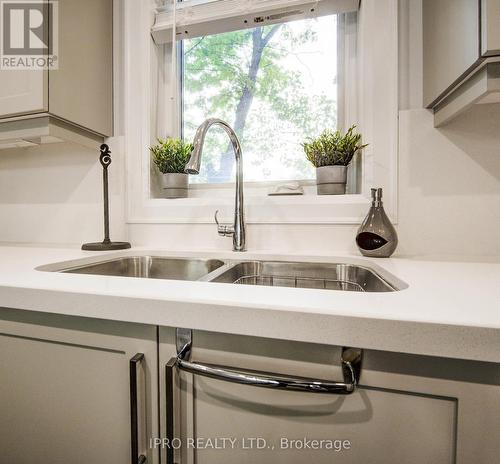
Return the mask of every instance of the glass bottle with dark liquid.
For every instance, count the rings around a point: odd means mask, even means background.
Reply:
[[[372,204],[367,216],[359,228],[356,238],[357,245],[360,251],[364,256],[373,257],[390,257],[394,252],[398,243],[398,239],[396,231],[385,212],[382,201],[382,188],[371,189]]]

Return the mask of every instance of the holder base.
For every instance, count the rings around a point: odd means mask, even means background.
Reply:
[[[127,242],[97,242],[93,243],[87,243],[82,245],[81,249],[87,251],[108,251],[128,249],[131,248],[131,244]]]

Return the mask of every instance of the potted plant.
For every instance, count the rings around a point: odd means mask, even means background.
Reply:
[[[347,181],[347,168],[356,153],[366,146],[361,144],[361,134],[354,132],[356,126],[351,126],[344,135],[339,131],[335,131],[327,130],[323,131],[319,137],[310,139],[302,145],[307,158],[316,168],[317,191],[318,195],[333,194],[345,194]]]
[[[186,165],[190,157],[193,147],[192,143],[185,143],[182,139],[176,138],[168,138],[166,139],[158,139],[158,143],[150,148],[154,163],[162,174],[162,185],[165,198],[184,198],[188,196],[188,175],[184,171]]]

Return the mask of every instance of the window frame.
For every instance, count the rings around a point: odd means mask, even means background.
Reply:
[[[362,193],[358,195],[273,197],[252,195],[245,186],[246,221],[250,224],[359,224],[365,216],[370,200],[370,186],[384,187],[385,208],[393,222],[397,222],[398,120],[398,11],[397,0],[377,0],[377,2],[361,2],[358,39],[360,44],[359,71],[360,80],[358,89],[359,127],[369,144],[363,155]],[[151,26],[154,22],[155,0],[123,0],[119,5],[119,15],[124,33],[119,47],[123,56],[123,63],[118,69],[123,85],[120,90],[123,101],[123,137],[118,137],[125,156],[126,182],[126,216],[128,224],[213,224],[214,209],[221,209],[221,219],[231,221],[234,208],[234,191],[216,192],[206,188],[207,196],[173,200],[158,199],[155,191],[157,179],[153,171],[149,149],[159,128],[169,128],[174,133],[168,108],[160,109],[155,103],[168,100],[165,94],[159,91],[169,79],[162,66],[161,59],[165,46],[157,46],[151,38]]]

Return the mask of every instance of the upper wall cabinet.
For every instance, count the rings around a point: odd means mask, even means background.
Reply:
[[[87,145],[94,146],[113,134],[113,0],[60,0],[53,3],[46,1],[38,11],[35,4],[21,3],[18,7],[1,13],[11,22],[11,35],[5,34],[1,55],[2,65],[0,72],[0,148],[70,140]],[[39,69],[24,65],[39,52],[42,59],[53,55],[54,65]],[[13,32],[25,27],[27,34],[20,35]],[[31,7],[34,11],[23,11]]]
[[[475,0],[423,0],[423,9],[424,89],[424,106],[431,106],[451,86],[479,60],[479,2]]]
[[[483,57],[492,56],[500,56],[500,1],[496,0],[482,0],[480,5],[481,11],[481,53]]]
[[[500,102],[500,0],[423,0],[423,84],[424,106],[434,110],[436,127],[444,124],[474,104]]]

